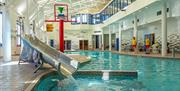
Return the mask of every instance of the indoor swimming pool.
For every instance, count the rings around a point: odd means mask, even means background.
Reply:
[[[78,54],[92,57],[91,61],[85,64],[80,65],[79,71],[80,70],[122,70],[131,71],[133,70],[138,72],[138,76],[136,77],[113,76],[108,80],[102,80],[102,77],[97,75],[85,75],[87,76],[81,75],[74,75],[74,79],[70,77],[72,79],[64,79],[60,84],[58,80],[62,80],[62,77],[60,77],[56,74],[50,74],[42,79],[41,80],[35,87],[35,91],[42,91],[43,89],[47,91],[180,91],[180,60],[176,59],[153,58],[140,57],[134,56],[121,55],[109,52],[87,51],[81,51],[79,52],[65,52],[68,54]]]

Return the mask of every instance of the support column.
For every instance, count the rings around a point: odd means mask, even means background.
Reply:
[[[104,34],[102,29],[102,37],[101,35],[102,40],[101,43],[102,41],[101,48],[102,46],[102,51],[104,51]]]
[[[39,22],[40,21],[40,17],[41,19],[43,18],[39,16],[41,15],[38,14],[41,12],[39,8],[39,5],[38,8],[38,12],[36,18],[37,16],[37,20],[35,20],[36,24],[35,22],[35,30],[36,28],[35,33],[34,35],[38,37],[39,37],[39,38],[42,42],[43,36],[44,35],[40,35],[38,34],[42,34],[42,33]],[[36,25],[37,22],[37,27]]]
[[[3,60],[6,61],[11,61],[11,23],[9,14],[5,7],[3,7],[3,16],[2,21],[3,19],[3,23],[2,28],[3,26],[2,30],[3,28],[2,36],[3,34],[2,38],[3,40],[2,41],[3,45],[2,43],[3,49]]]
[[[28,0],[26,0],[26,10],[25,23],[24,25],[25,29],[24,33],[25,32],[24,34],[30,34],[30,30],[29,17],[29,4]]]
[[[134,20],[134,29],[133,36],[136,37],[137,40],[137,17],[135,15]]]
[[[134,26],[133,37],[135,37],[137,42],[137,46],[135,50],[136,53],[138,49],[138,37],[137,24],[137,16],[135,14],[134,19]]]
[[[166,56],[167,54],[167,14],[166,10],[167,10],[166,4],[167,3],[162,1],[162,13],[161,22],[162,26],[161,24],[162,29],[161,33],[162,31],[162,50],[161,54],[162,56]]]
[[[98,39],[99,37],[98,41],[99,39],[98,45],[99,43],[99,50],[101,48],[102,44],[101,40],[102,42],[101,38],[102,39],[101,35],[97,35],[99,36]]]
[[[60,20],[59,25],[59,41],[60,45],[59,43],[60,46],[59,47],[61,52],[64,52],[64,20]]]
[[[112,45],[111,40],[111,27],[109,25],[109,51],[113,50],[112,49],[112,46],[111,43]]]
[[[178,20],[177,23],[179,25],[180,25],[180,18],[176,19]],[[178,28],[178,33],[180,33],[180,26],[177,26]]]
[[[121,52],[121,41],[122,38],[121,34],[122,36],[121,24],[120,22],[119,24],[119,32],[118,36],[119,40],[119,52]]]

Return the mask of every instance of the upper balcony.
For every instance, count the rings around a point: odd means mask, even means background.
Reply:
[[[78,14],[71,16],[72,20],[78,21],[76,23],[72,23],[73,25],[80,24],[91,24],[91,25],[103,23],[103,21],[107,20],[109,18],[115,14],[120,11],[123,11],[127,9],[125,8],[136,0],[111,0],[101,11],[94,14]]]

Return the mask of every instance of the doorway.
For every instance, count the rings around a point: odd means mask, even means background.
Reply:
[[[79,46],[80,50],[88,50],[89,49],[88,44],[88,40],[79,40]]]
[[[71,40],[65,40],[64,43],[64,49],[67,50],[71,50]]]
[[[95,49],[99,49],[101,44],[100,43],[100,35],[94,35],[92,36],[93,44],[93,48]]]

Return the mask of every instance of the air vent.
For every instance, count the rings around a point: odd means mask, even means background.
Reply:
[[[157,12],[157,16],[161,15],[161,13],[163,12],[159,11]]]
[[[137,22],[139,22],[139,19],[137,19]]]
[[[137,23],[138,22],[141,20],[137,19]],[[132,22],[134,25],[134,20]]]

